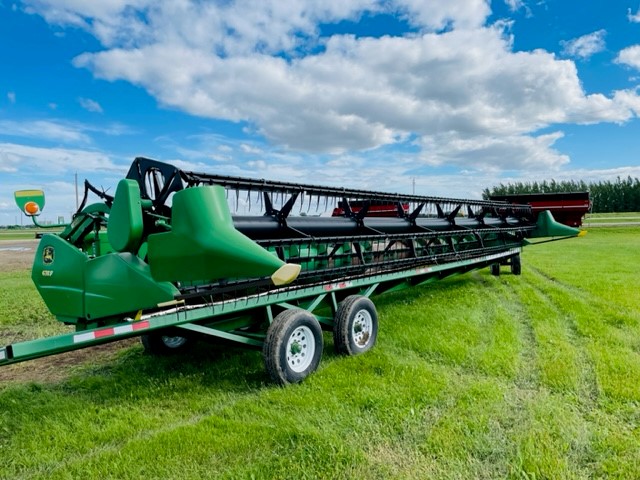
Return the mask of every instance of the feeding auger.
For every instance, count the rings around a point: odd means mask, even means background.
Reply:
[[[580,234],[579,230],[556,223],[550,214],[540,215],[534,222],[530,206],[502,202],[407,195],[188,172],[168,164],[138,157],[112,196],[85,182],[85,199],[71,222],[58,234],[43,234],[35,256],[32,278],[47,307],[62,322],[75,326],[75,333],[17,343],[0,348],[0,363],[11,363],[141,334],[146,351],[159,355],[184,350],[198,337],[210,336],[262,349],[268,373],[279,383],[298,382],[316,369],[322,352],[322,328],[332,330],[337,351],[347,354],[359,354],[371,348],[377,339],[378,320],[370,295],[437,280],[453,274],[489,266],[498,275],[501,264],[509,264],[513,273],[520,274],[520,250],[531,238],[540,237],[568,238]],[[17,205],[33,219],[44,207],[44,194],[34,190],[16,192]],[[99,196],[99,202],[87,205],[89,192]]]

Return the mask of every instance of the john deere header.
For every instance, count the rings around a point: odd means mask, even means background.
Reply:
[[[315,316],[299,318],[289,312],[294,308],[308,312],[325,308],[348,319],[348,327],[337,327],[343,320],[324,318],[322,325],[332,329],[345,350],[361,341],[370,347],[375,339],[375,310],[368,306],[364,315],[338,314],[347,291],[354,290],[367,297],[376,292],[397,289],[490,265],[496,274],[501,264],[510,264],[514,274],[520,274],[520,248],[536,237],[568,238],[579,234],[579,230],[556,223],[550,213],[533,217],[530,205],[512,205],[504,202],[421,196],[225,176],[181,170],[169,164],[136,157],[126,177],[117,184],[113,197],[86,182],[83,201],[77,213],[61,233],[43,235],[37,250],[32,271],[32,279],[49,309],[58,319],[86,333],[51,343],[41,340],[27,346],[16,344],[0,350],[0,363],[34,357],[107,341],[109,337],[145,333],[145,347],[172,344],[171,339],[190,335],[211,335],[263,348],[268,369],[279,382],[297,381],[316,367],[302,360],[321,349],[321,336],[313,348],[302,340],[321,330]],[[34,190],[16,192],[17,207],[34,219],[44,209],[44,193]],[[293,362],[283,371],[278,359]],[[279,309],[286,313],[281,321],[273,316]],[[283,340],[283,327],[291,335]],[[350,309],[360,304],[349,301]],[[265,334],[264,321],[270,326]]]

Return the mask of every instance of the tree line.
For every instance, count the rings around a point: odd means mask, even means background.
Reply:
[[[493,195],[527,194],[534,193],[589,192],[592,205],[592,212],[597,213],[624,212],[640,212],[640,179],[629,176],[625,179],[618,178],[614,181],[609,180],[587,183],[583,181],[565,180],[558,182],[554,180],[538,182],[518,182],[505,184],[483,189],[483,198],[487,199]]]

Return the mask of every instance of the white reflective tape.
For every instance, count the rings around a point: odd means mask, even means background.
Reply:
[[[126,325],[122,326],[114,327],[113,330],[114,335],[124,334],[125,333],[129,333],[133,331],[133,326],[131,325]]]
[[[352,282],[350,281],[346,281],[344,282],[336,283],[328,285],[329,289],[330,290],[334,290],[346,288],[350,286],[351,286]]]
[[[515,253],[519,253],[519,249],[511,249],[508,251],[499,253],[486,256],[482,260],[488,261],[504,257]]]
[[[89,333],[77,334],[79,335],[74,335],[74,340],[73,338],[74,343],[80,343],[93,340],[95,339],[95,335],[94,332],[87,332]]]
[[[417,274],[429,273],[430,272],[433,270],[431,267],[420,267],[422,268],[417,268],[416,271]]]

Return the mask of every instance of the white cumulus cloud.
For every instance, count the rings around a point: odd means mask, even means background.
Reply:
[[[57,175],[69,171],[89,172],[102,171],[122,171],[126,174],[126,168],[115,164],[105,153],[88,150],[60,148],[49,148],[10,143],[0,143],[0,171],[14,172],[19,171],[26,174],[32,173]]]
[[[640,70],[640,44],[628,47],[620,51],[616,59],[616,62],[630,66],[636,69]]]
[[[509,40],[496,28],[484,28],[408,37],[356,38],[352,36],[337,36],[327,40],[324,52],[288,61],[283,58],[259,54],[226,58],[204,51],[176,45],[157,44],[135,49],[114,49],[76,57],[76,65],[90,68],[96,76],[110,80],[123,79],[143,86],[162,103],[200,116],[250,122],[261,133],[274,142],[302,151],[339,153],[351,150],[369,149],[402,141],[410,135],[430,136],[453,131],[461,135],[524,135],[554,123],[592,123],[602,121],[623,122],[633,116],[633,111],[602,95],[586,95],[582,88],[573,61],[557,59],[545,51],[512,53]]]
[[[101,113],[103,113],[103,110],[100,104],[94,100],[86,98],[78,98],[78,102],[80,103],[81,107],[90,112]]]
[[[523,0],[504,0],[506,5],[508,6],[511,11],[516,11],[525,6]]]
[[[96,77],[110,81],[123,80],[144,88],[162,104],[201,117],[240,122],[281,148],[317,154],[339,154],[377,149],[412,141],[423,150],[422,161],[440,164],[448,162],[473,168],[524,168],[536,163],[546,168],[564,165],[569,159],[552,147],[561,134],[561,125],[627,121],[637,115],[635,90],[620,91],[613,95],[585,94],[574,62],[544,51],[515,52],[503,24],[486,25],[491,3],[484,0],[331,0],[327,1],[265,0],[153,2],[149,0],[92,2],[69,0],[32,0],[31,8],[52,22],[75,24],[93,33],[103,45],[102,51],[82,53],[73,60],[76,67],[89,69]],[[323,24],[358,20],[362,15],[391,14],[409,23],[415,30],[403,36],[362,37],[351,35],[320,36]],[[564,43],[568,56],[586,58],[604,48],[604,29]],[[523,6],[519,0],[506,0],[514,9]],[[540,135],[539,130],[552,126],[554,134]]]
[[[627,16],[630,22],[635,23],[640,23],[640,7],[639,7],[637,12],[634,14],[630,8],[628,10]]]
[[[600,30],[568,41],[562,41],[561,44],[563,47],[563,52],[566,56],[582,59],[587,59],[593,55],[602,51],[606,48],[605,42],[606,30]]]
[[[569,162],[569,158],[553,148],[553,144],[564,135],[560,132],[537,136],[537,137],[522,135],[491,136],[487,135],[471,136],[463,136],[453,133],[436,136],[423,139],[423,154],[427,163],[435,165],[445,164],[463,166],[468,163],[468,158],[473,156],[475,166],[487,171],[516,170],[534,168],[555,169]]]
[[[103,126],[86,124],[58,119],[49,119],[47,120],[0,120],[0,131],[3,136],[18,137],[25,139],[35,139],[50,142],[56,145],[63,144],[92,144],[90,133],[96,132],[112,136],[126,135],[134,131],[131,128],[115,123]]]
[[[51,23],[78,26],[92,32],[107,47],[121,46],[134,47],[161,42],[186,44],[191,47],[204,47],[225,55],[237,55],[258,51],[265,53],[288,51],[317,36],[319,24],[336,23],[345,20],[358,20],[363,13],[389,13],[402,16],[415,26],[431,30],[440,30],[446,27],[471,28],[482,26],[491,11],[488,0],[449,0],[445,1],[399,0],[236,0],[222,2],[202,1],[182,1],[160,2],[153,0],[106,0],[98,2],[86,2],[75,0],[27,0],[30,11],[40,14]]]
[[[85,133],[86,128],[80,125],[65,121],[47,120],[24,121],[0,120],[0,130],[4,136],[9,136],[31,138],[56,142],[67,143],[89,143],[91,138]]]

